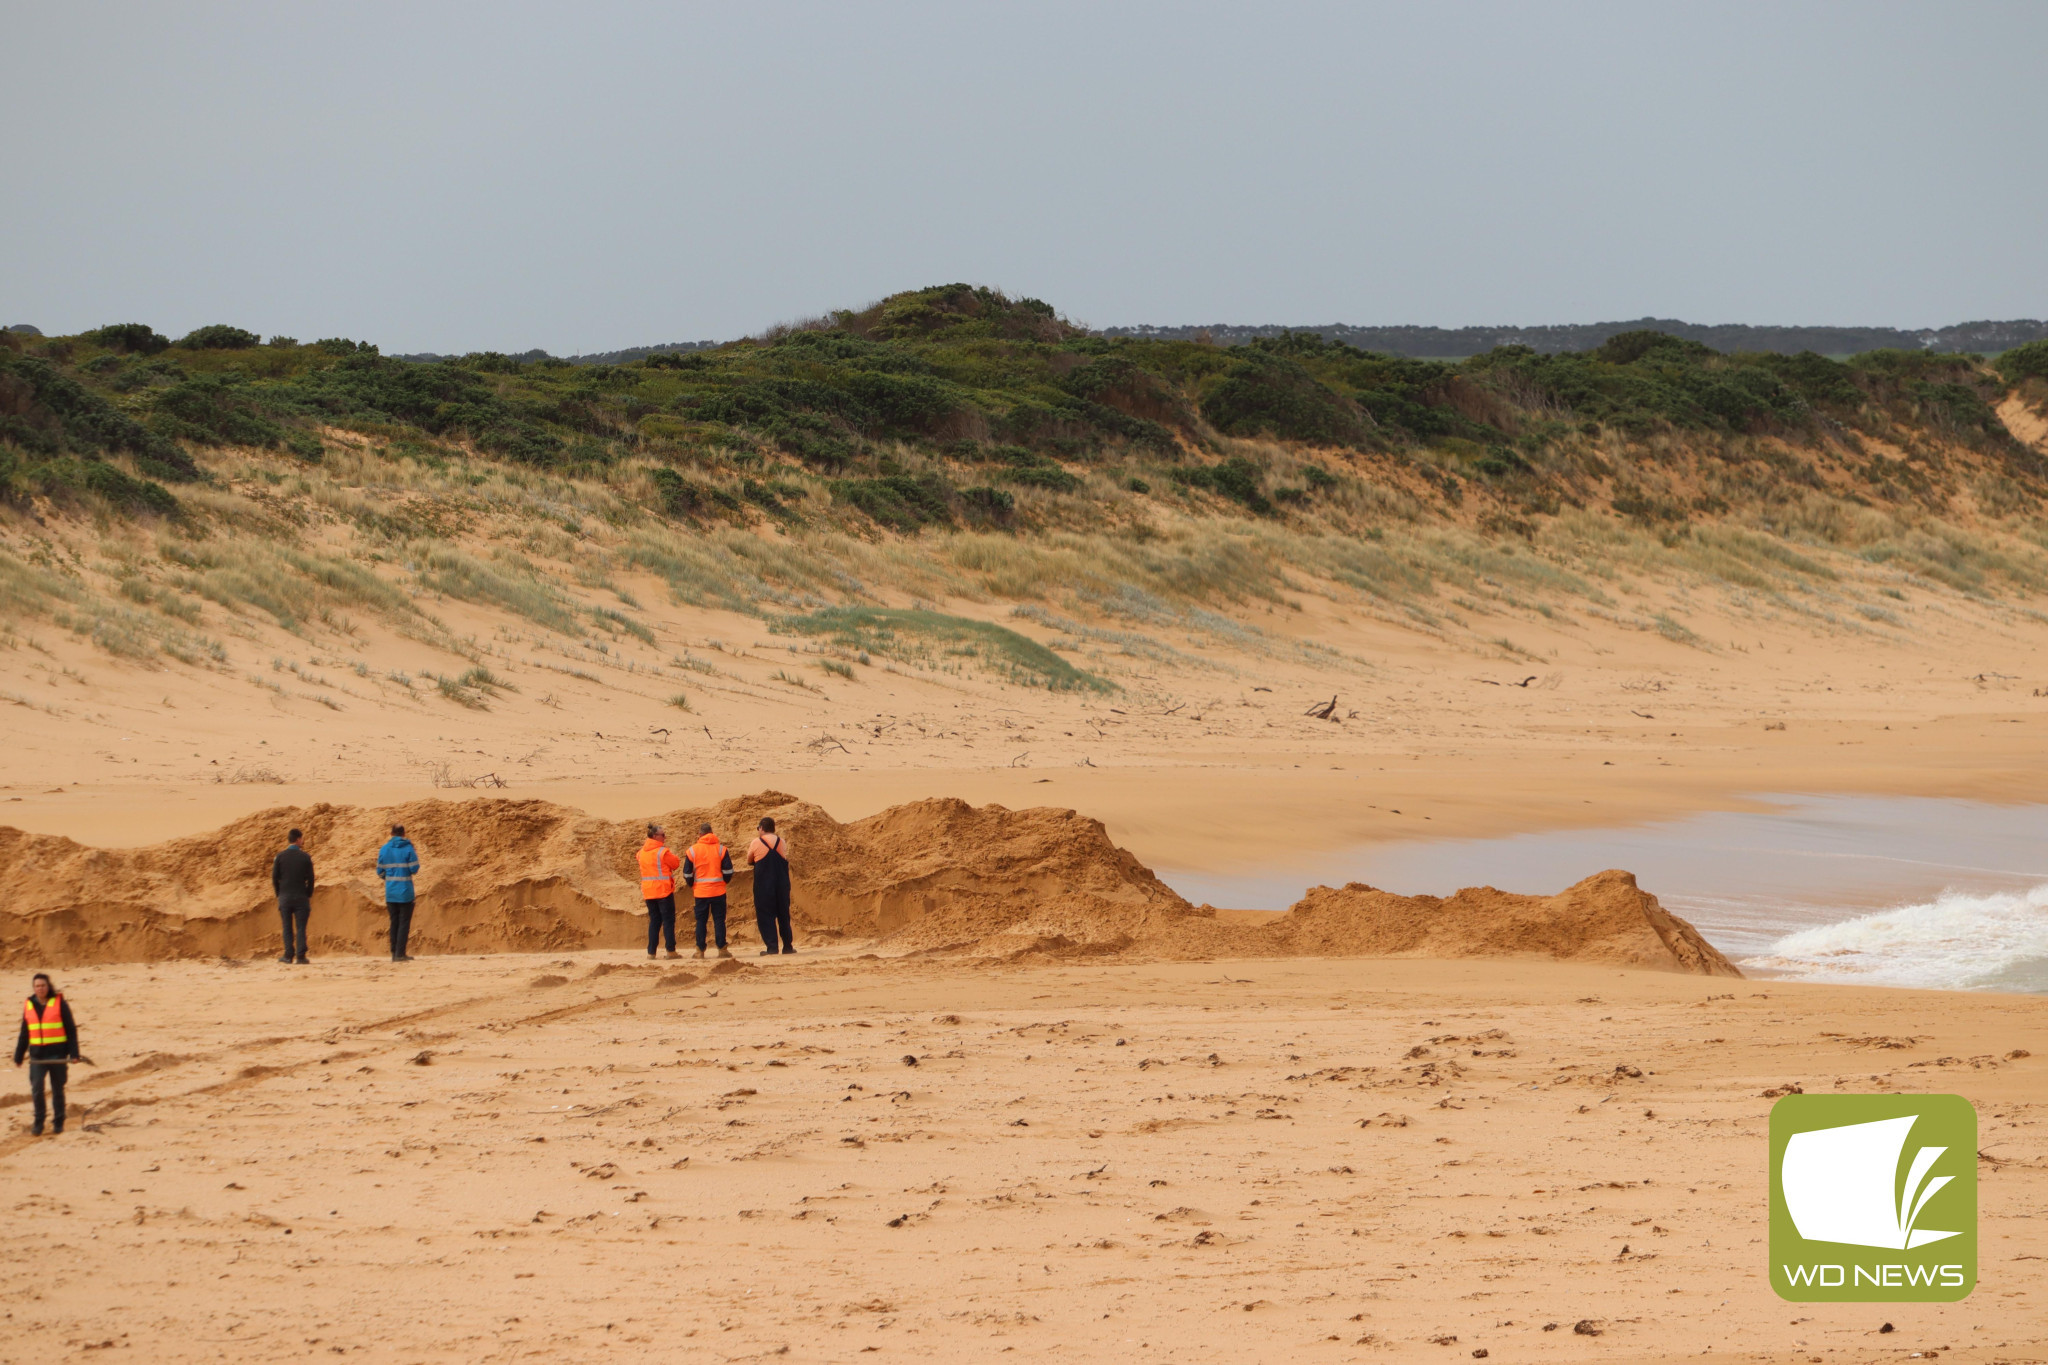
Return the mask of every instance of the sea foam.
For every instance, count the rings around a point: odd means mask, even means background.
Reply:
[[[1931,901],[1906,905],[1784,935],[1758,956],[1741,959],[1739,965],[1752,972],[1797,979],[1922,988],[2048,992],[2048,882],[2023,891],[1982,893],[1945,892]]]

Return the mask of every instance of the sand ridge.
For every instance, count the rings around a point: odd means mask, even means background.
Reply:
[[[763,816],[773,816],[793,847],[796,922],[810,938],[857,939],[885,952],[1007,957],[1123,954],[1159,958],[1255,955],[1539,956],[1724,975],[1740,972],[1623,871],[1606,871],[1550,898],[1475,888],[1449,898],[1399,896],[1358,885],[1313,889],[1294,910],[1253,927],[1219,921],[1213,907],[1191,905],[1110,838],[1100,822],[1065,808],[1011,809],[934,797],[846,823],[787,793],[766,791],[657,817],[678,849],[705,823],[739,849]],[[403,824],[423,857],[413,943],[423,953],[562,950],[633,945],[645,929],[635,859],[646,822],[605,821],[549,802],[481,797],[370,809],[330,804],[262,811],[214,832],[136,849],[93,849],[64,838],[0,828],[0,959],[34,965],[268,955],[279,946],[268,867],[287,829],[301,828],[317,869],[312,931],[319,952],[375,952],[385,925],[374,853],[393,823]],[[738,876],[728,898],[735,941],[752,944],[750,878]]]

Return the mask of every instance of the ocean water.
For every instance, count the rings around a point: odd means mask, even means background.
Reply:
[[[1291,860],[1265,875],[1224,877],[1162,868],[1159,875],[1188,899],[1237,908],[1284,910],[1310,885],[1359,881],[1406,894],[1449,894],[1462,887],[1489,884],[1510,890],[1549,893],[1607,867],[1627,868],[1671,910],[1687,919],[1750,975],[1911,987],[2048,993],[2048,806],[2001,806],[1949,799],[1786,795],[1754,798],[1771,805],[1768,811],[1709,813],[1661,824],[1472,840],[1419,841],[1358,847],[1320,859]]]

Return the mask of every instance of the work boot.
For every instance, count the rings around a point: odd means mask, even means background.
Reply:
[[[44,1132],[44,1125],[40,1122],[35,1122],[31,1128],[31,1136],[38,1137],[42,1136]]]
[[[706,958],[705,950],[700,948],[693,953],[693,958],[700,960]]]
[[[64,1125],[61,1120],[53,1123],[52,1128],[52,1135],[61,1135],[64,1130]]]
[[[305,955],[300,955],[293,959],[294,965],[309,965],[309,960]]]
[[[777,955],[777,950],[773,948],[764,948],[758,955],[764,956],[773,955]]]
[[[730,959],[734,956],[726,946],[720,945],[717,950],[717,957]]]
[[[287,953],[280,956],[278,960],[281,963],[290,964],[294,962],[294,958],[291,954]]]
[[[664,955],[668,959],[677,959],[680,955],[675,949],[667,949]]]

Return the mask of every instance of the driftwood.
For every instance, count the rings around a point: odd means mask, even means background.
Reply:
[[[1333,695],[1329,702],[1313,704],[1303,715],[1325,720],[1334,720],[1338,719],[1335,714],[1339,699]]]

